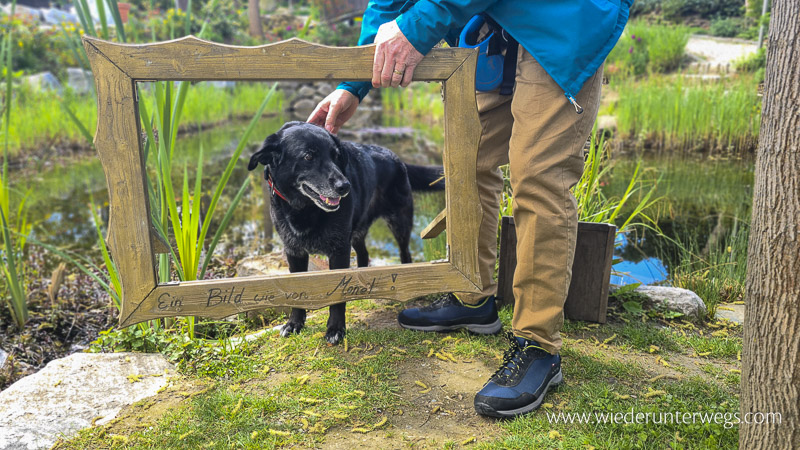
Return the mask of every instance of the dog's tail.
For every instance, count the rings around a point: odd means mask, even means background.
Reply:
[[[425,166],[409,164],[405,164],[407,169],[408,177],[412,190],[417,191],[439,191],[444,190],[445,186],[444,171],[442,166]]]

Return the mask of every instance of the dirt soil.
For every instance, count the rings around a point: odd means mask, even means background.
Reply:
[[[4,304],[0,311],[0,348],[9,354],[8,360],[0,369],[0,391],[17,380],[37,371],[52,360],[83,350],[97,337],[100,331],[110,328],[116,321],[116,313],[106,293],[87,275],[68,269],[54,302],[47,294],[51,271],[41,250],[31,245],[28,277],[29,321],[21,333],[13,323],[9,310]]]

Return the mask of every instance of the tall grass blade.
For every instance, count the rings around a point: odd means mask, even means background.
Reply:
[[[18,263],[18,253],[11,239],[8,222],[5,214],[0,208],[0,218],[2,218],[2,227],[4,258],[2,269],[6,284],[10,297],[9,304],[12,318],[19,329],[22,330],[28,319],[27,295],[25,289],[25,285],[22,279],[21,267]]]
[[[109,40],[109,33],[106,14],[104,4],[104,0],[96,0],[96,5],[101,26],[101,35],[104,40]]]
[[[117,0],[105,0],[108,2],[109,10],[115,23],[115,26],[117,34],[117,38],[120,42],[125,43],[127,42],[124,25],[122,21],[118,6]],[[99,4],[102,0],[98,0]]]

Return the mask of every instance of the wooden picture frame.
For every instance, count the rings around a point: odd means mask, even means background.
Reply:
[[[152,319],[177,316],[197,316],[220,318],[249,310],[286,306],[315,309],[353,299],[374,298],[406,300],[433,292],[478,292],[482,286],[479,273],[477,247],[481,210],[475,178],[480,127],[476,106],[474,81],[477,52],[473,49],[448,48],[432,50],[414,71],[414,80],[443,82],[445,141],[443,159],[446,181],[448,259],[443,261],[365,268],[198,281],[157,283],[155,251],[164,248],[151,225],[138,104],[137,81],[182,81],[229,80],[260,81],[281,80],[370,81],[372,76],[374,46],[339,48],[316,45],[296,39],[255,47],[229,46],[202,40],[192,36],[161,43],[138,45],[117,44],[84,35],[83,42],[96,82],[98,117],[95,143],[108,183],[110,211],[108,242],[122,283],[121,327]]]

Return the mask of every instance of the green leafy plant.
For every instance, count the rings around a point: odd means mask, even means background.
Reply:
[[[650,183],[649,187],[640,198],[634,195],[648,185],[642,178],[640,169],[641,163],[637,165],[623,194],[619,197],[607,197],[601,188],[601,181],[608,176],[612,166],[606,147],[604,135],[598,136],[598,130],[595,124],[590,141],[590,146],[585,161],[585,166],[581,178],[573,190],[578,206],[579,220],[586,222],[605,223],[619,223],[617,233],[624,233],[634,226],[652,227],[656,225],[655,221],[648,215],[647,210],[662,199],[654,196],[657,183]],[[618,219],[623,212],[628,215],[623,220]]]

